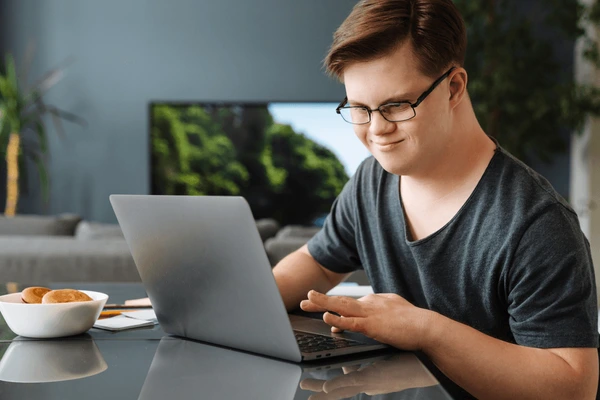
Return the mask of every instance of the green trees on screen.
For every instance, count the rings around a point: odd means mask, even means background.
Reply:
[[[349,178],[342,164],[331,151],[293,130],[290,126],[275,123],[266,107],[215,107],[155,105],[152,112],[151,142],[152,150],[152,192],[159,194],[184,195],[235,195],[244,196],[250,204],[255,218],[275,218],[282,224],[308,224],[316,217],[328,212],[333,201]]]

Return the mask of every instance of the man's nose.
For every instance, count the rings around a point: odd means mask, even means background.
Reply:
[[[369,128],[371,134],[376,135],[382,135],[388,133],[394,129],[395,129],[395,123],[389,121],[384,118],[378,110],[372,112],[371,116],[371,120]]]

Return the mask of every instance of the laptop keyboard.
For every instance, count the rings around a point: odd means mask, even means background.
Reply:
[[[338,338],[303,332],[294,331],[295,336],[300,348],[301,352],[306,353],[311,353],[345,348],[364,344],[357,341],[342,338]]]

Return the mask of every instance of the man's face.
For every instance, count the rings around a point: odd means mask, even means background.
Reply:
[[[371,122],[364,125],[353,125],[356,135],[387,172],[398,175],[409,175],[426,171],[434,165],[435,161],[439,160],[450,139],[451,123],[450,92],[447,78],[416,108],[416,115],[413,119],[401,122],[389,122],[382,117],[379,112],[373,112]],[[344,71],[343,76],[349,105],[361,105],[374,109],[383,104],[392,102],[405,101],[415,102],[419,96],[431,86],[435,79],[424,75],[420,72],[417,60],[413,54],[409,44],[404,44],[385,57],[370,61],[350,64]]]

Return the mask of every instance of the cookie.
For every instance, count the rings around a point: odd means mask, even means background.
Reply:
[[[75,302],[90,301],[94,300],[86,294],[77,290],[71,289],[62,289],[58,290],[53,290],[45,294],[42,299],[42,304],[62,303]]]
[[[29,287],[24,289],[21,293],[21,298],[24,303],[33,304],[38,304],[42,303],[42,299],[45,294],[52,290],[44,287]]]

